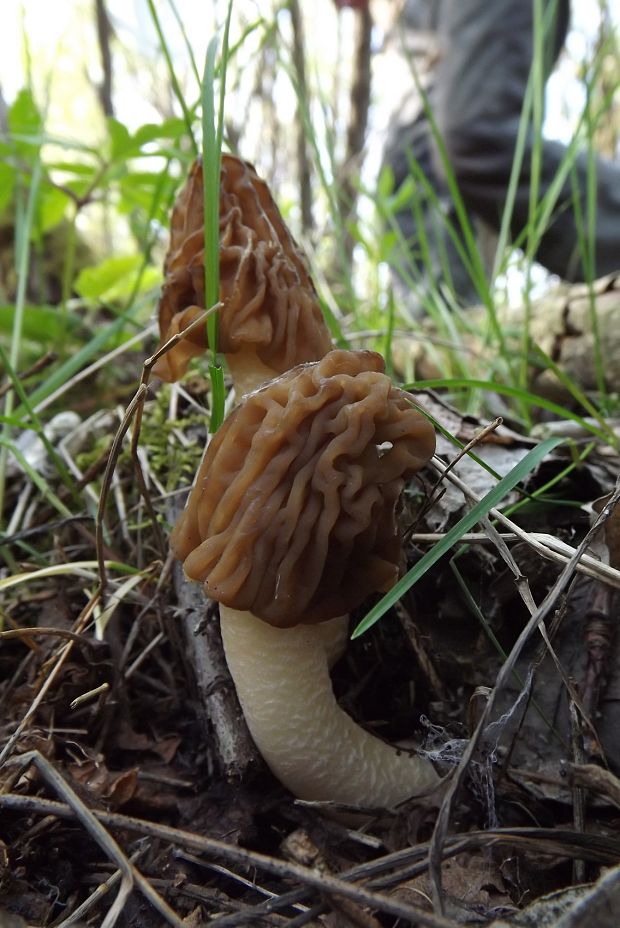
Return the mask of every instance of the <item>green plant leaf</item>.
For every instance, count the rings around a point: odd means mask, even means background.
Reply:
[[[74,284],[76,292],[85,299],[94,302],[104,299],[108,301],[121,299],[130,295],[134,289],[137,276],[141,271],[144,258],[140,255],[125,255],[109,258],[92,267],[87,268],[80,272]],[[158,283],[161,278],[160,272],[154,268],[147,268],[143,276],[139,292],[143,292]]]
[[[158,124],[145,124],[139,127],[134,134],[133,139],[137,148],[141,148],[150,142],[162,139],[177,140],[184,136],[186,132],[186,126],[183,119],[176,117],[171,117]]]
[[[65,215],[67,207],[71,201],[67,194],[55,187],[48,185],[41,193],[37,204],[36,227],[36,232],[41,235],[49,231],[59,224],[63,219]]]
[[[16,174],[15,168],[10,164],[6,162],[0,162],[0,212],[2,212],[10,202],[12,197],[15,184]]]
[[[496,507],[507,494],[533,470],[535,469],[551,450],[563,442],[562,438],[552,438],[544,441],[530,451],[513,469],[446,533],[442,540],[433,546],[370,611],[353,631],[351,638],[357,638],[374,625],[394,603],[398,601],[426,572],[491,510]]]
[[[15,151],[21,155],[31,159],[36,151],[41,147],[41,135],[43,128],[43,120],[30,89],[24,88],[18,92],[13,103],[8,110],[7,121]]]
[[[86,366],[105,349],[116,344],[127,326],[132,323],[140,308],[139,300],[135,302],[125,316],[117,318],[102,328],[97,328],[92,337],[73,353],[58,367],[54,368],[44,381],[30,393],[28,397],[30,408],[35,408],[42,403],[79,371]],[[23,416],[29,411],[23,402],[14,411],[15,416]]]
[[[168,219],[168,201],[177,186],[177,182],[175,178],[168,176],[162,180],[161,173],[131,171],[119,180],[119,187],[121,198],[119,204],[119,210],[125,214],[137,208],[145,210],[151,218],[155,218],[167,225]],[[152,211],[156,194],[159,194],[159,208],[154,214]]]
[[[115,161],[125,156],[130,149],[135,148],[135,142],[126,126],[115,118],[109,116],[107,124],[110,140],[111,149],[110,154],[112,160]]]
[[[80,320],[71,316],[63,317],[58,308],[47,306],[25,305],[24,310],[22,332],[22,337],[29,341],[44,344],[53,342],[66,333],[77,330],[80,324]],[[15,306],[11,304],[0,304],[0,334],[10,335],[13,329],[15,313]]]

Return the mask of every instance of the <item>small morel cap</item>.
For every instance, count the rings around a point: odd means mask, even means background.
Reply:
[[[286,226],[265,182],[260,179],[251,165],[229,154],[222,154],[219,213],[220,257],[220,299],[223,305],[219,312],[218,350],[228,355],[256,357],[274,376],[304,361],[318,360],[328,352],[332,345],[305,259]],[[159,307],[160,348],[171,336],[186,329],[205,308],[204,273],[203,186],[202,163],[197,159],[172,211],[170,244],[164,265],[165,277]],[[191,359],[207,349],[206,325],[193,331],[158,360],[153,370],[163,380],[174,381],[183,376]]]
[[[321,622],[353,610],[373,591],[387,591],[398,579],[402,558],[402,542],[396,512],[405,482],[428,462],[435,449],[434,429],[406,392],[395,387],[384,372],[384,361],[376,352],[332,350],[319,362],[299,365],[245,397],[211,440],[186,507],[172,534],[172,548],[190,579],[203,581],[207,595],[232,609],[247,610],[275,627]]]

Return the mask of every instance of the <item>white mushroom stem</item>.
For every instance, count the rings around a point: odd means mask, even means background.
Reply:
[[[340,617],[315,626],[301,625],[288,629],[274,628],[251,614],[220,605],[222,637],[227,661],[250,732],[260,752],[273,773],[294,795],[304,800],[326,801],[375,808],[387,808],[435,787],[438,777],[429,761],[387,744],[361,728],[337,705],[329,674],[330,659],[342,652],[347,632],[347,617]]]

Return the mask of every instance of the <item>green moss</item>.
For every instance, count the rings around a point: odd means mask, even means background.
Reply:
[[[169,389],[163,386],[154,400],[145,406],[140,436],[140,446],[146,450],[150,469],[169,492],[191,483],[201,460],[206,439],[208,416],[206,412],[185,412],[181,420],[172,420],[168,418]],[[188,444],[182,444],[178,437],[180,431]],[[121,457],[131,454],[128,447]]]

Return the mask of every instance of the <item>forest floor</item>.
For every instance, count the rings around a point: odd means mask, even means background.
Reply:
[[[113,436],[134,387],[113,386],[104,373],[68,401],[82,427],[79,450],[71,451],[83,477],[53,490],[72,510],[66,518],[33,492],[31,478],[15,465],[8,508],[31,507],[27,528],[3,541],[17,560],[1,586],[3,630],[0,642],[0,927],[37,926],[283,925],[362,926],[489,924],[616,925],[605,904],[618,893],[620,780],[620,658],[613,585],[620,555],[615,489],[619,454],[601,441],[580,461],[585,439],[555,448],[502,505],[516,528],[482,526],[435,564],[398,605],[366,634],[353,641],[333,674],[338,700],[355,719],[389,741],[413,737],[446,778],[443,805],[411,803],[381,816],[350,812],[345,822],[293,797],[273,778],[250,744],[220,657],[216,610],[177,571],[143,507],[130,454],[119,456],[105,514],[105,556],[110,584],[103,601],[97,572],[94,512]],[[181,505],[206,435],[191,404],[202,399],[207,383],[195,377],[177,400],[175,425],[161,421],[171,402],[166,387],[146,404],[142,456],[160,526],[167,528]],[[464,456],[441,478],[429,467],[407,499],[409,561],[412,565],[497,479],[471,458]],[[428,391],[418,398],[450,434],[467,443],[495,474],[507,474],[536,442],[500,426],[476,438],[484,424],[461,415]],[[167,491],[171,466],[162,450],[174,440],[178,491]],[[458,458],[453,443],[441,437],[436,466]],[[213,650],[209,680],[200,664],[200,647]],[[594,921],[577,920],[575,907],[585,902]],[[581,545],[585,538],[595,565],[589,572]],[[40,570],[37,551],[57,569]],[[221,726],[235,727],[224,746]],[[598,510],[607,522],[591,531]],[[420,519],[420,500],[433,500]],[[612,565],[607,580],[596,564]]]

